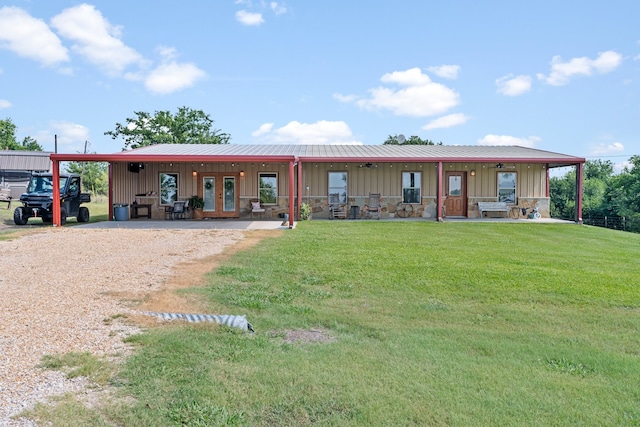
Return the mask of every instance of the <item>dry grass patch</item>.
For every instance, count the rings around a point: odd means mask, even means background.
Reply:
[[[185,289],[202,287],[206,285],[205,276],[237,253],[251,248],[266,238],[278,237],[282,234],[282,230],[258,230],[246,232],[244,239],[229,247],[219,254],[205,258],[192,260],[181,263],[175,267],[173,273],[159,291],[150,293],[137,308],[141,311],[162,312],[202,313],[209,310],[207,303],[198,294],[178,292]],[[160,323],[157,319],[142,315],[134,317],[135,321],[145,326],[156,325]]]

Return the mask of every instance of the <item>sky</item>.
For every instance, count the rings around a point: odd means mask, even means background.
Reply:
[[[229,0],[139,1],[109,0],[88,2],[19,0],[0,3],[0,119],[11,119],[17,127],[18,141],[30,135],[47,151],[55,151],[55,134],[59,153],[114,153],[122,150],[124,143],[104,134],[138,112],[175,111],[182,106],[204,111],[215,121],[214,127],[229,135],[233,144],[381,144],[391,135],[417,136],[447,145],[517,145],[587,158],[611,161],[620,169],[631,155],[640,155],[640,1],[544,0],[533,2],[490,0],[373,0],[273,1]]]

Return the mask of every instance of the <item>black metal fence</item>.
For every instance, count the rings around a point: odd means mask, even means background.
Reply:
[[[585,225],[589,225],[630,232],[640,233],[640,221],[639,219],[616,216],[615,215],[609,216],[593,216],[589,215],[582,218]],[[573,220],[573,218],[567,218],[567,220]]]

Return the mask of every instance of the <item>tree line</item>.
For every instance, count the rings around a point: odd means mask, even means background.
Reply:
[[[583,201],[582,218],[616,217],[625,218],[628,222],[630,231],[640,232],[640,156],[635,155],[630,158],[629,163],[620,173],[615,174],[613,162],[605,160],[599,160],[587,161],[584,166],[583,181]],[[573,170],[561,177],[551,177],[550,182],[550,199],[551,217],[569,219],[575,217],[575,205],[576,171]]]

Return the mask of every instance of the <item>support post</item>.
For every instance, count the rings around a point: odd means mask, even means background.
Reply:
[[[443,164],[440,160],[437,165],[437,190],[436,188],[437,196],[437,222],[443,222],[443,214],[442,216],[443,208],[443,202],[442,198],[443,190],[443,177],[442,173],[443,169]]]
[[[302,185],[303,185],[302,178],[302,163],[299,159],[297,162],[297,212],[298,218],[297,216],[296,220],[300,221],[301,209],[302,199],[304,192],[303,194]]]
[[[52,194],[53,200],[53,207],[52,211],[53,217],[53,227],[61,227],[61,219],[60,215],[61,211],[60,206],[60,163],[57,159],[52,162],[52,182],[53,190]]]
[[[582,213],[583,183],[583,179],[584,163],[580,163],[576,165],[576,194],[575,201],[576,199],[575,218],[575,222],[579,224],[583,223]]]
[[[294,175],[295,177],[294,170],[294,161],[290,161],[289,164],[289,229],[293,228],[294,220],[294,212],[295,196]]]

